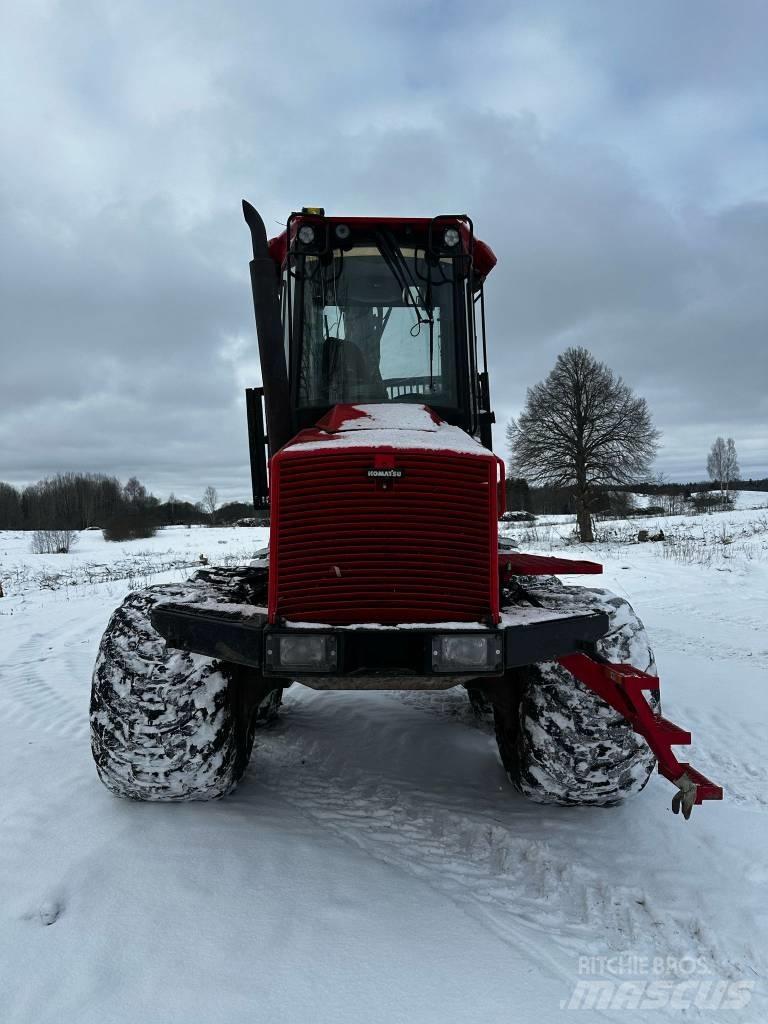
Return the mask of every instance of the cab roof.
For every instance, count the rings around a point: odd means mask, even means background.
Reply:
[[[391,217],[355,217],[327,216],[314,213],[292,215],[289,221],[292,241],[303,221],[309,221],[315,223],[319,220],[333,228],[337,224],[347,224],[353,231],[372,229],[383,227],[406,230],[410,228],[418,236],[425,238],[429,229],[435,218]],[[496,264],[497,258],[490,246],[473,235],[472,244],[473,266],[479,287]],[[280,271],[285,265],[287,252],[288,228],[269,240],[269,253]],[[469,238],[469,231],[464,220],[459,216],[453,217],[438,218],[449,221],[455,219],[465,236]]]

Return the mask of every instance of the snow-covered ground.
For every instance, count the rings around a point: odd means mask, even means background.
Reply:
[[[734,509],[747,509],[768,508],[768,495],[765,491],[739,490],[727,492]],[[659,496],[629,492],[636,507],[644,507],[663,503],[663,498]],[[720,492],[716,491],[693,492],[694,496],[698,495],[716,498]]]
[[[732,493],[735,509],[747,509],[768,508],[768,493],[760,491],[737,491]]]
[[[27,534],[0,533],[0,718],[3,724],[0,752],[0,1021],[28,1024],[228,1022],[535,1022],[586,1019],[767,1021],[768,917],[768,532],[765,509],[599,526],[603,538],[590,553],[605,564],[604,585],[629,598],[646,622],[656,649],[667,715],[693,731],[692,763],[726,787],[725,801],[698,806],[688,824],[670,812],[671,785],[656,776],[640,796],[613,810],[545,808],[528,803],[507,786],[488,723],[474,721],[463,694],[319,693],[295,686],[287,694],[281,723],[259,736],[250,770],[235,796],[215,804],[143,805],[116,800],[98,783],[89,753],[87,711],[91,666],[110,612],[132,586],[183,578],[202,554],[211,562],[244,561],[266,541],[266,530],[169,528],[151,540],[107,546],[98,532],[84,532],[70,556],[32,556]],[[566,546],[570,524],[540,522],[505,528],[529,550],[544,552]],[[664,543],[626,543],[642,527],[665,531]]]

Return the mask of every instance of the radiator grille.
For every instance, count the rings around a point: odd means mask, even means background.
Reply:
[[[270,562],[270,617],[323,623],[477,621],[494,616],[497,607],[496,526],[496,465],[493,457],[437,452],[396,451],[393,464],[405,475],[389,481],[369,479],[366,474],[374,464],[374,451],[357,448],[352,453],[335,450],[280,454],[273,461],[272,486],[273,515]]]

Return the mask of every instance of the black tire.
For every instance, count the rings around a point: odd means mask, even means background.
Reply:
[[[567,805],[614,805],[644,788],[655,765],[654,754],[626,720],[555,661],[535,664],[516,671],[504,698],[494,705],[494,721],[501,760],[514,787],[527,797],[537,802]],[[559,610],[600,610],[609,613],[610,632],[597,643],[599,654],[612,662],[627,664],[656,675],[655,661],[643,626],[628,602],[605,590],[565,586],[555,579],[527,581],[522,591],[538,605]],[[658,690],[650,695],[651,703],[658,708]]]
[[[253,573],[249,570],[213,570],[202,572],[186,583],[155,586],[130,594],[112,616],[103,637],[94,670],[90,710],[92,751],[101,782],[115,795],[145,801],[211,800],[230,794],[242,776],[250,759],[256,726],[275,718],[282,694],[253,670],[167,647],[163,638],[153,628],[149,617],[154,606],[161,601],[204,601],[208,603],[236,603],[253,598]]]
[[[493,703],[486,691],[482,686],[469,684],[465,684],[465,688],[470,705],[475,716],[479,720],[490,720],[493,714]]]
[[[266,692],[266,695],[257,706],[253,714],[253,726],[256,728],[272,724],[278,717],[280,708],[282,704],[282,696],[283,692],[282,688],[278,687]]]

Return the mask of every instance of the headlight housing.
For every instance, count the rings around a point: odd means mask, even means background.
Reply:
[[[330,672],[336,669],[338,661],[337,640],[332,634],[323,634],[298,632],[289,634],[267,633],[265,641],[265,663],[272,671],[295,672],[301,671],[318,672]]]
[[[499,672],[503,669],[503,640],[501,635],[482,633],[452,634],[434,635],[431,646],[432,660],[432,669],[434,673]]]
[[[301,243],[305,245],[313,245],[316,238],[316,233],[314,227],[308,224],[303,224],[298,231],[298,238]]]

